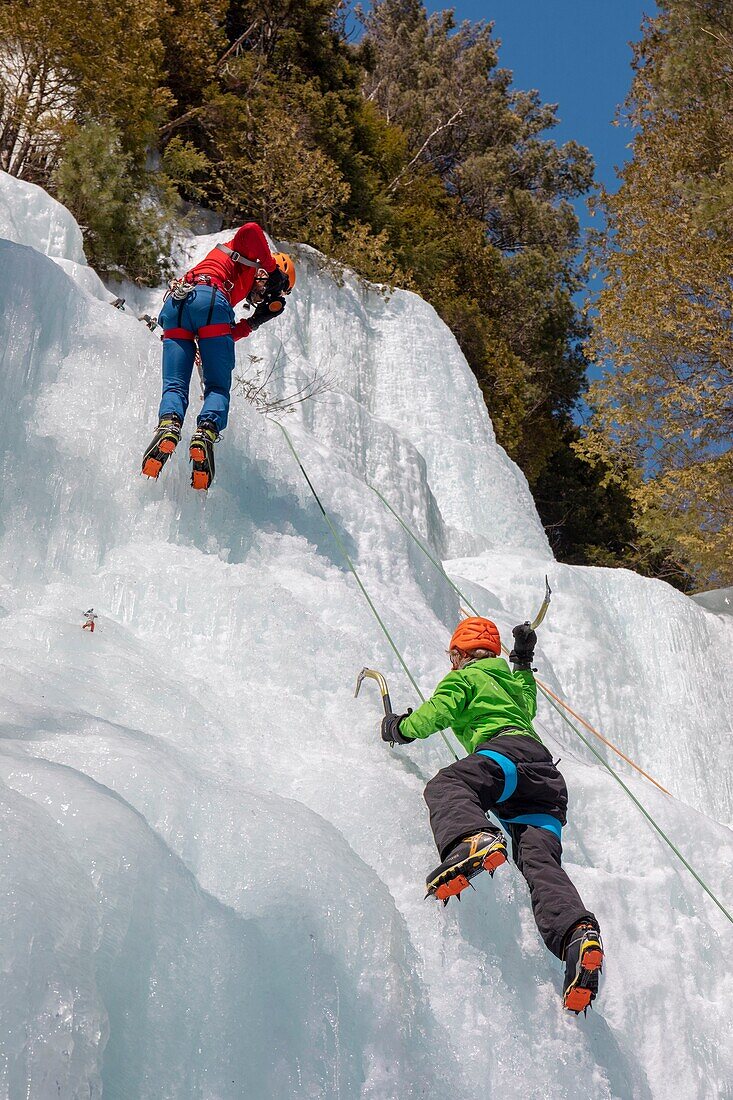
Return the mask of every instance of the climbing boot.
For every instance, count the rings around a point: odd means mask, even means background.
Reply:
[[[214,478],[215,468],[213,446],[219,437],[218,429],[212,421],[202,421],[198,426],[196,431],[191,439],[189,453],[191,461],[193,465],[191,483],[192,487],[197,490],[208,490]]]
[[[159,423],[154,436],[144,455],[142,465],[142,474],[148,477],[157,479],[165,463],[173,453],[181,438],[181,421],[177,416],[167,415],[160,418]]]
[[[563,990],[563,1002],[565,1008],[577,1014],[585,1012],[598,993],[599,980],[604,958],[603,947],[599,930],[589,922],[580,922],[567,936],[564,953],[565,975]]]
[[[506,843],[502,833],[483,831],[466,838],[455,846],[441,865],[431,872],[426,881],[427,891],[426,896],[434,896],[446,904],[450,897],[458,895],[469,886],[469,880],[485,869],[492,875],[507,859]]]

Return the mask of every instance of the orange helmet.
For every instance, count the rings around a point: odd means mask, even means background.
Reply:
[[[288,290],[284,292],[289,294],[295,285],[296,279],[295,266],[292,259],[288,254],[282,253],[273,253],[273,257],[278,268],[287,277],[288,283]]]
[[[489,619],[478,617],[469,617],[462,621],[456,629],[451,639],[450,649],[458,649],[464,652],[471,652],[477,649],[486,649],[492,651],[498,656],[501,651],[501,645],[499,631],[496,625]]]

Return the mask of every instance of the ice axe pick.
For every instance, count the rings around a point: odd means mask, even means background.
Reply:
[[[358,697],[360,689],[365,678],[369,678],[373,679],[377,682],[382,698],[385,716],[389,716],[394,713],[391,702],[387,685],[385,678],[379,671],[364,667],[360,672],[357,678],[354,697]]]
[[[550,604],[551,598],[551,590],[547,576],[545,576],[545,583],[546,587],[545,594],[542,604],[537,614],[529,627],[534,630],[543,622]]]

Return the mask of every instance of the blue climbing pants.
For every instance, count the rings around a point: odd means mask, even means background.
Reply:
[[[163,385],[159,416],[176,415],[183,422],[188,407],[190,383],[195,357],[194,335],[198,336],[204,387],[204,402],[197,418],[198,423],[207,420],[213,422],[220,432],[227,426],[231,381],[235,358],[231,326],[234,321],[234,312],[226,296],[216,287],[202,284],[195,287],[181,303],[171,297],[165,302],[158,321],[168,335],[164,335],[162,370]]]

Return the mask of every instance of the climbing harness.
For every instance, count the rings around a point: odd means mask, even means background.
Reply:
[[[493,760],[501,769],[504,775],[504,787],[500,797],[495,800],[497,804],[507,800],[515,793],[518,782],[517,764],[505,755],[492,750],[482,749],[478,749],[477,754],[484,756]]]
[[[516,763],[504,754],[492,750],[478,749],[477,754],[487,757],[497,763],[504,775],[504,787],[500,796],[495,800],[497,805],[510,799],[515,792],[518,784],[518,771]],[[533,813],[518,815],[511,817],[502,817],[494,812],[497,819],[508,831],[511,825],[527,824],[550,831],[561,840],[562,823],[550,814],[544,813]]]
[[[220,290],[228,299],[231,292],[234,287],[234,282],[231,280],[223,280],[211,275],[202,273],[198,274],[188,273],[187,278],[191,276],[190,280],[195,286],[202,285],[211,286]]]
[[[733,925],[733,916],[682,854],[677,847],[620,777],[562,710],[553,693],[541,686],[538,680],[538,685],[555,709],[593,755],[621,787],[653,828],[727,919]],[[423,703],[425,698],[360,578],[358,572],[303,465],[287,429],[278,421],[268,418],[279,427],[336,543],[378,623],[404,671]],[[369,485],[406,531],[445,578],[457,594],[471,607],[471,603],[449,577],[441,565],[377,489]],[[542,824],[535,820],[523,820],[527,818],[549,817],[549,815],[522,815],[522,820],[515,818],[506,824],[537,824],[541,827],[550,828],[549,821]],[[445,735],[445,730],[440,732],[455,761],[459,758]],[[646,777],[659,786],[651,777],[642,772]],[[555,822],[555,830],[560,827],[559,822]],[[639,767],[628,761],[640,771]]]
[[[164,304],[171,296],[176,302],[183,303],[193,291],[200,285],[212,287],[214,291],[219,290],[228,298],[229,294],[235,285],[229,280],[223,280],[208,274],[187,272],[186,274],[170,281],[167,290],[164,295]]]
[[[207,315],[206,324],[198,328],[196,332],[183,327],[183,310],[187,295],[182,298],[177,296],[175,291],[171,292],[173,299],[178,302],[178,326],[164,330],[163,339],[192,340],[199,340],[232,335],[232,326],[231,322],[211,323],[213,312],[216,302],[216,295],[219,288],[217,284],[210,282],[206,283],[211,287],[211,298]],[[188,294],[195,288],[186,282],[181,285],[190,287]]]
[[[562,823],[549,814],[539,813],[531,813],[516,816],[511,818],[503,818],[496,815],[499,822],[509,832],[511,825],[518,825],[522,824],[529,825],[546,830],[552,833],[561,841],[562,832]]]
[[[167,290],[164,295],[164,304],[171,297],[178,302],[184,302],[195,287],[194,283],[188,280],[186,276],[180,276],[169,281]]]

